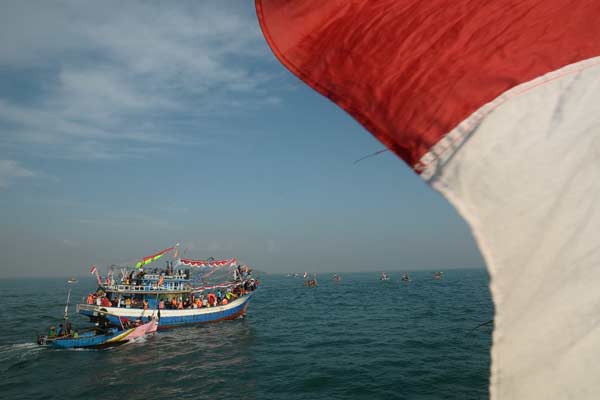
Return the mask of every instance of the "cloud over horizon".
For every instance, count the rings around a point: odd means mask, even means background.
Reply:
[[[15,178],[26,177],[31,177],[35,175],[35,173],[26,168],[20,166],[18,162],[14,160],[0,160],[0,189],[4,189],[8,187]]]
[[[205,117],[215,118],[260,107],[275,107],[281,100],[266,87],[271,78],[260,65],[266,49],[253,15],[246,15],[235,7],[193,2],[181,2],[164,5],[141,2],[117,2],[87,3],[63,1],[55,3],[5,2],[0,20],[0,79],[5,82],[0,95],[0,148],[15,154],[25,147],[39,156],[69,159],[90,159],[139,158],[155,154],[165,145],[201,145],[214,133],[203,131],[202,137],[197,136]],[[12,87],[10,82],[18,80],[23,70],[30,71],[28,84]],[[235,62],[243,57],[247,62]]]

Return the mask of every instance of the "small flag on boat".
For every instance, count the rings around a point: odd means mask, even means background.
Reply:
[[[145,257],[140,261],[136,263],[136,268],[140,268],[160,258],[166,253],[173,250],[174,248],[175,247],[170,247],[150,256]]]
[[[90,271],[91,274],[93,274],[97,272],[97,269],[95,265],[92,265]]]

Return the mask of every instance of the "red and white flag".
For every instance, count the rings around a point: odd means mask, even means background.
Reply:
[[[512,0],[490,1],[456,0],[256,0],[257,13],[265,37],[276,57],[294,74],[349,113],[436,190],[442,193],[468,222],[489,269],[495,312],[490,388],[491,399],[565,399],[600,398],[600,336],[597,329],[600,323],[600,254],[597,237],[600,229],[600,58],[600,0]]]
[[[97,273],[97,269],[95,265],[92,265],[90,271],[91,274],[93,274]]]

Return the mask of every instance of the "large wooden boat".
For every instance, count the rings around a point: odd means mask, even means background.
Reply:
[[[206,261],[200,260],[178,259],[175,267],[168,261],[166,269],[143,270],[143,261],[138,264],[138,268],[121,271],[121,277],[117,280],[110,276],[104,283],[98,275],[99,286],[95,292],[89,294],[85,304],[77,304],[77,311],[95,321],[100,316],[105,316],[115,327],[125,320],[144,319],[156,311],[160,320],[159,329],[183,325],[221,321],[244,317],[253,292],[258,287],[258,281],[253,276],[247,266],[236,265],[236,258],[225,260],[214,260]],[[192,279],[192,268],[204,268],[211,269],[211,273],[217,268],[224,269],[227,274],[227,279],[217,284],[209,285],[203,279],[199,284],[198,277]],[[170,249],[166,249],[162,252],[144,259],[153,260]]]

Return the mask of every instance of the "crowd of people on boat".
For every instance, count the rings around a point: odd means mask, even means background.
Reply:
[[[166,268],[162,269],[156,268],[149,270],[132,271],[121,279],[121,283],[125,285],[132,285],[141,286],[148,275],[153,275],[161,277],[160,282],[164,282],[164,278],[167,277],[174,279],[190,280],[191,274],[190,269],[182,269],[174,270],[173,262],[167,261]],[[114,282],[110,283],[114,285]]]
[[[254,291],[258,287],[259,281],[252,276],[252,270],[247,267],[238,266],[233,272],[234,282],[228,285],[224,285],[210,290],[180,294],[161,294],[157,297],[154,295],[145,295],[141,293],[119,294],[108,290],[108,293],[101,288],[87,296],[86,303],[90,305],[95,305],[104,307],[135,308],[151,309],[155,308],[162,309],[190,309],[226,305],[230,302],[247,293]]]
[[[77,330],[73,330],[71,322],[68,319],[65,324],[59,324],[58,331],[55,326],[51,326],[49,329],[48,337],[52,338],[57,337],[61,337],[66,336],[73,335],[73,337],[78,337],[78,333]]]
[[[160,300],[158,309],[194,309],[206,307],[213,307],[221,305],[225,305],[243,295],[244,291],[239,285],[233,288],[220,288],[213,292],[205,294],[198,294],[192,293],[188,296],[173,297],[173,298],[165,300]]]
[[[237,266],[233,271],[233,280],[237,282],[244,282],[250,280],[252,273],[252,269],[251,269],[246,265],[237,265]]]

